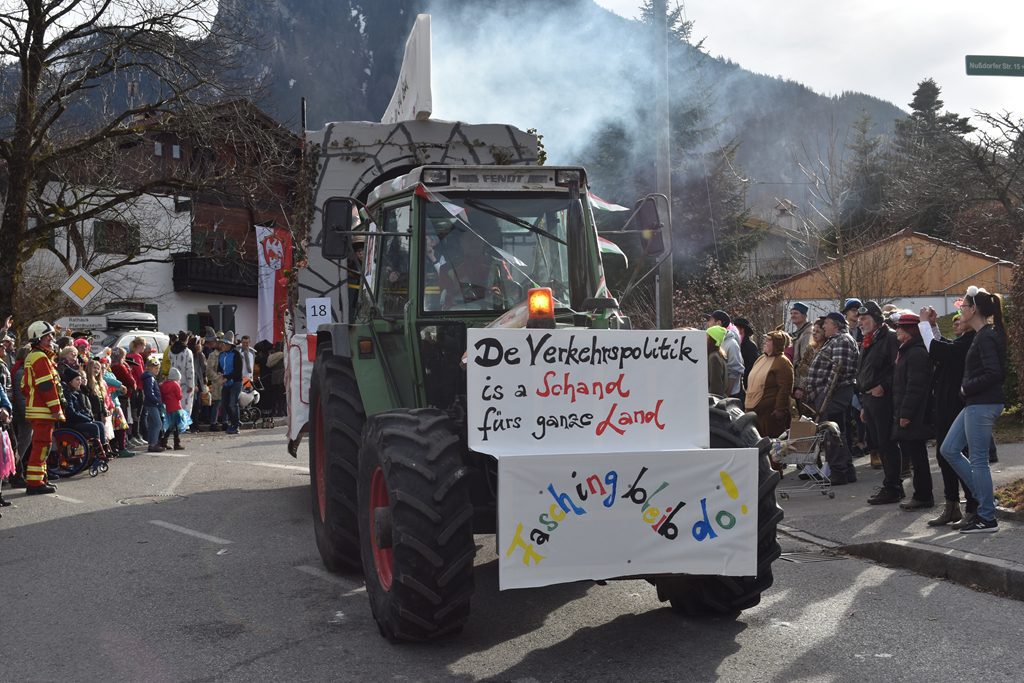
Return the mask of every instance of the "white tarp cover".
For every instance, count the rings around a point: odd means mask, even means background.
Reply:
[[[296,440],[309,419],[309,390],[314,362],[309,359],[309,345],[308,334],[295,334],[290,337],[284,358],[285,366],[285,382],[287,391],[288,407],[288,440]]]
[[[398,81],[391,100],[381,119],[382,123],[429,119],[432,109],[431,64],[431,26],[429,14],[419,14],[408,37]]]
[[[757,574],[757,449],[712,449],[671,452],[642,452],[510,457],[499,459],[498,529],[499,589],[532,587],[586,579],[598,580],[624,576],[676,573],[748,576]]]

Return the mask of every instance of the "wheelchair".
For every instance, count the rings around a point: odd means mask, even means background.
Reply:
[[[54,479],[68,478],[77,474],[87,467],[91,478],[109,470],[108,459],[99,442],[94,439],[87,439],[81,434],[69,428],[59,428],[54,430],[50,450],[46,461],[49,478]]]

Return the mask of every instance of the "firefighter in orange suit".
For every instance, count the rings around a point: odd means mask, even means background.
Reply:
[[[53,359],[52,344],[56,329],[48,322],[36,321],[29,326],[27,332],[32,349],[26,358],[21,390],[26,399],[26,418],[32,426],[32,438],[31,449],[25,470],[26,493],[31,495],[52,493],[56,492],[56,487],[48,483],[46,461],[52,441],[55,423],[65,420],[61,405],[62,393],[58,372]]]

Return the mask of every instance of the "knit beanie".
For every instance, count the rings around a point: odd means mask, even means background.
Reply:
[[[717,325],[709,327],[706,331],[708,336],[715,340],[716,345],[720,347],[727,333],[726,328]]]

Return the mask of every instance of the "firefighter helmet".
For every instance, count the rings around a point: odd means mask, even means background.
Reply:
[[[50,323],[45,321],[36,321],[29,325],[27,331],[27,335],[31,344],[36,344],[44,337],[49,334],[52,335],[56,333],[54,326]]]

